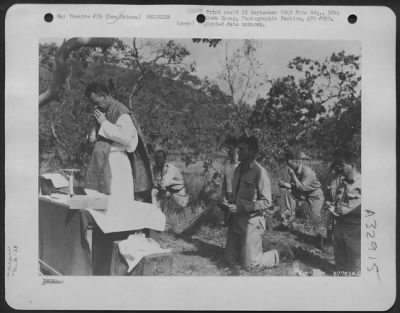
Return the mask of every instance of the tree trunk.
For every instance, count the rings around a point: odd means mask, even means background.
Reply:
[[[56,97],[60,89],[68,75],[68,70],[66,65],[66,61],[71,51],[76,50],[82,47],[96,47],[109,48],[114,42],[114,38],[71,38],[63,43],[57,51],[55,56],[55,60],[56,68],[53,77],[52,81],[47,91],[43,92],[39,97],[39,106],[43,106]]]

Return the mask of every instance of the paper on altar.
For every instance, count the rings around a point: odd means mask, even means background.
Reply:
[[[73,197],[69,197],[67,201],[70,209],[84,209],[93,208],[99,210],[107,210],[109,205],[109,196],[92,189],[85,189],[86,195],[74,195]]]
[[[152,204],[136,201],[132,201],[127,204],[117,207],[109,208],[105,211],[103,211],[92,209],[88,209],[100,229],[105,233],[119,232],[126,231],[137,230],[146,228],[164,232],[166,222],[166,218],[162,211]]]

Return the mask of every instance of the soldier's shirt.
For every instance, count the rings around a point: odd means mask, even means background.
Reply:
[[[297,176],[298,181],[291,181],[292,188],[295,192],[302,193],[310,193],[317,190],[321,188],[321,184],[317,177],[316,176],[315,172],[309,167],[302,164],[301,163],[299,169],[295,172],[296,178]]]
[[[361,222],[361,174],[357,173],[351,181],[343,179],[341,184],[338,187],[336,194],[336,201],[340,201],[341,205],[351,209],[351,211],[349,214],[337,217],[335,218],[341,222],[346,222],[360,224]]]

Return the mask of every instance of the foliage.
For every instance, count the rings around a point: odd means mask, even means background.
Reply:
[[[225,59],[222,70],[218,76],[227,86],[232,100],[232,104],[239,107],[245,104],[248,99],[254,96],[254,92],[264,85],[265,82],[262,79],[262,75],[260,71],[261,63],[256,56],[257,42],[253,40],[245,40],[242,46],[230,52],[230,42],[226,41],[224,45],[225,49]]]
[[[314,158],[331,159],[334,150],[340,147],[354,150],[360,157],[361,114],[360,65],[358,56],[348,55],[343,51],[338,53],[334,53],[323,62],[297,57],[289,62],[288,67],[297,71],[292,75],[278,78],[271,81],[271,87],[265,98],[258,99],[249,122],[254,126],[253,131],[260,139],[262,148],[262,160],[269,164],[280,162],[283,150],[287,145],[294,145],[299,146]]]
[[[195,43],[206,43],[210,46],[208,47],[215,47],[223,40],[219,39],[215,39],[201,38],[203,39],[198,38],[194,38],[191,40]]]
[[[85,47],[71,53],[68,62],[70,74],[60,95],[60,101],[54,101],[48,106],[40,109],[40,141],[41,169],[45,170],[50,167],[73,166],[85,170],[92,147],[86,140],[86,135],[94,121],[90,114],[89,104],[83,95],[85,87],[88,83],[95,80],[107,83],[114,97],[130,107],[140,122],[144,132],[150,143],[161,146],[169,150],[180,150],[188,165],[202,155],[211,155],[216,153],[226,131],[221,123],[230,116],[229,97],[222,92],[217,85],[207,80],[201,80],[192,73],[194,64],[187,64],[183,61],[189,53],[184,47],[171,40],[157,46],[144,42],[138,43],[135,38],[132,48],[119,41],[112,48],[105,51],[98,49]],[[40,91],[45,90],[50,82],[56,48],[55,44],[41,44]]]
[[[111,49],[106,50],[84,47],[71,53],[68,62],[70,73],[58,101],[54,101],[48,106],[40,109],[39,138],[41,168],[71,166],[85,169],[92,146],[86,142],[86,134],[93,123],[88,104],[83,95],[86,84],[95,80],[107,83],[114,97],[131,108],[139,121],[148,140],[154,146],[161,146],[170,151],[178,152],[187,166],[202,158],[204,162],[204,172],[213,169],[213,157],[223,148],[222,143],[227,136],[238,136],[244,133],[257,135],[261,144],[260,160],[271,172],[280,173],[282,150],[289,145],[297,145],[315,159],[329,159],[336,147],[345,147],[353,150],[360,155],[361,146],[361,114],[360,57],[342,52],[334,53],[323,61],[297,57],[287,63],[292,74],[270,80],[270,88],[266,88],[265,79],[268,74],[261,71],[261,62],[256,58],[257,43],[247,39],[238,49],[231,49],[228,42],[224,42],[226,58],[218,77],[226,84],[227,94],[218,85],[207,78],[201,79],[195,75],[196,64],[186,62],[190,52],[183,46],[174,41],[140,40],[133,37],[130,47],[118,39]],[[54,70],[54,55],[57,49],[56,44],[39,44],[40,76],[39,92],[46,90]],[[222,42],[218,39],[193,39],[193,42],[209,44],[209,50]],[[259,93],[262,88],[266,89],[265,95],[254,100],[255,92]]]

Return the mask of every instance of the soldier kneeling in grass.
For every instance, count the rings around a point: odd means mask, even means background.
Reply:
[[[334,202],[330,204],[329,209],[335,217],[334,234],[334,249],[336,268],[337,271],[349,273],[349,272],[359,274],[361,267],[361,175],[357,169],[356,164],[356,156],[350,152],[340,152],[336,158],[336,162],[343,178],[334,188],[333,192],[335,196]]]
[[[266,228],[264,214],[272,206],[271,189],[271,184],[267,171],[255,160],[258,149],[258,142],[256,137],[244,137],[238,139],[238,151],[240,164],[235,168],[232,184],[232,203],[227,204],[231,217],[229,221],[227,237],[224,253],[226,262],[231,266],[237,266],[238,261],[244,268],[263,267],[272,267],[279,264],[280,260],[287,258],[293,258],[293,253],[289,246],[281,245],[276,249],[264,252],[262,244]]]
[[[341,171],[342,163],[338,160],[334,160],[331,164],[329,168],[330,176],[330,180],[327,186],[326,191],[326,195],[327,195],[325,204],[323,208],[323,216],[324,222],[326,226],[327,232],[327,244],[329,245],[333,244],[333,233],[335,221],[333,213],[330,210],[334,204],[337,198],[338,188],[342,183],[344,177]]]
[[[234,172],[239,163],[237,147],[236,142],[236,138],[230,137],[224,142],[227,147],[228,157],[224,164],[223,173],[223,178],[221,191],[221,195],[222,201],[219,206],[224,212],[224,225],[226,226],[228,225],[229,215],[228,204],[232,204],[232,184]]]
[[[285,153],[285,157],[288,167],[288,173],[290,178],[290,182],[280,182],[279,186],[286,189],[285,201],[286,207],[283,213],[284,224],[290,224],[295,218],[295,213],[297,201],[306,201],[309,205],[312,219],[316,225],[321,224],[321,211],[324,201],[324,195],[321,188],[321,184],[313,170],[309,167],[303,164],[300,157],[300,151],[296,149],[288,149]]]

